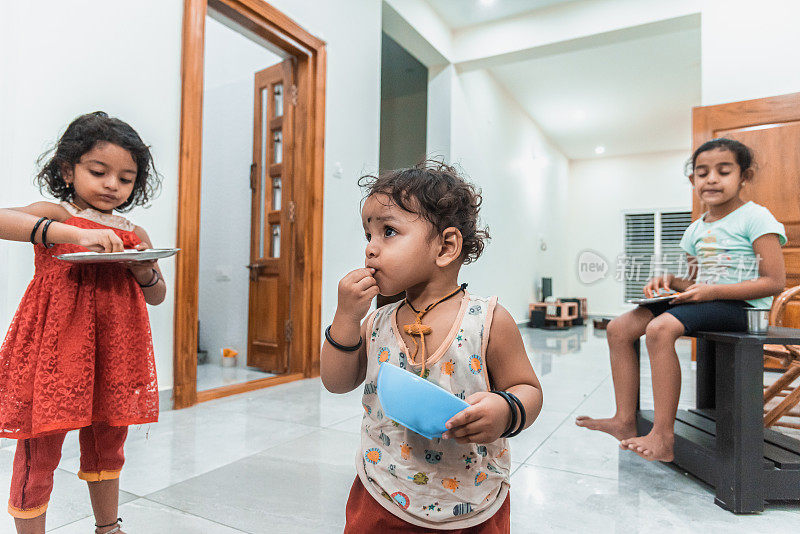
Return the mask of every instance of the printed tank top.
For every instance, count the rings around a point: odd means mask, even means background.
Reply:
[[[384,414],[377,395],[377,378],[379,366],[384,363],[395,365],[419,375],[423,365],[414,363],[397,328],[396,314],[401,302],[381,307],[368,319],[367,368],[362,402],[365,412],[362,423],[361,448],[356,459],[356,468],[363,484],[377,502],[392,513],[411,524],[434,529],[450,529],[467,528],[488,520],[502,505],[509,491],[510,455],[506,438],[487,444],[459,444],[453,439],[428,439],[387,418]],[[490,390],[485,356],[492,316],[497,299],[473,296],[465,292],[460,309],[451,329],[441,346],[428,356],[424,378],[464,400],[474,393]]]

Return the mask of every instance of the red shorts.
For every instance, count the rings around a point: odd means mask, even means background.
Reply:
[[[378,503],[366,489],[358,476],[352,485],[346,508],[346,523],[344,534],[362,534],[366,532],[377,532],[383,534],[420,534],[444,531],[431,529],[410,524],[390,512]],[[510,530],[510,493],[497,512],[488,520],[472,527],[445,531],[449,534],[508,534]]]
[[[53,474],[59,463],[61,456],[61,449],[67,432],[59,432],[18,441],[14,461],[8,510],[11,515],[17,518],[26,519],[37,517],[46,511],[53,485]],[[119,474],[124,463],[123,447],[127,434],[128,426],[111,426],[103,422],[95,422],[90,426],[79,429],[79,439],[81,452],[79,477],[85,481],[94,482],[119,478]]]

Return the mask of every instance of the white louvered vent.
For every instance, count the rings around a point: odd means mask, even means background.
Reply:
[[[625,214],[625,249],[623,281],[624,285],[624,300],[641,297],[643,289],[650,271],[650,263],[655,253],[655,213],[643,213],[639,214]]]
[[[642,297],[644,286],[650,278],[658,274],[669,273],[685,276],[687,267],[685,253],[680,247],[680,241],[686,229],[691,222],[691,211],[661,211],[655,212],[625,214],[625,251],[623,280],[624,286],[624,300]]]

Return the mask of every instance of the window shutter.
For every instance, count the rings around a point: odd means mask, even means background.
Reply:
[[[679,212],[667,212],[661,213],[661,219],[660,223],[661,233],[661,253],[658,270],[659,274],[670,273],[680,276],[686,276],[688,268],[686,260],[686,254],[680,247],[680,242],[683,235],[686,230],[691,223],[691,212],[685,211]]]
[[[655,213],[644,213],[642,214],[625,214],[625,243],[624,272],[622,272],[622,280],[624,284],[624,300],[643,297],[643,288],[651,274],[651,264],[655,251]]]

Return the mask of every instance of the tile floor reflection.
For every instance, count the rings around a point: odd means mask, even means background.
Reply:
[[[162,413],[160,423],[132,429],[126,450],[128,461],[121,478],[121,511],[128,533],[224,534],[235,533],[341,533],[344,523],[344,504],[355,473],[353,466],[361,416],[360,389],[343,396],[326,392],[317,378],[208,402],[189,409]],[[800,504],[771,504],[763,515],[735,516],[713,505],[713,489],[669,465],[649,463],[619,449],[614,438],[575,427],[573,420],[579,414],[606,416],[613,412],[613,393],[604,334],[586,326],[563,331],[521,329],[532,362],[541,379],[545,394],[544,410],[534,426],[512,440],[512,533],[721,533],[788,532],[800,530]],[[86,486],[74,476],[78,468],[77,433],[72,432],[66,441],[48,514],[49,531],[60,534],[92,533],[93,524]],[[680,406],[691,408],[695,394],[688,342],[679,343],[684,378]],[[14,442],[0,439],[0,499],[7,499]],[[642,363],[642,406],[653,405],[646,356]],[[14,533],[9,516],[0,521],[0,533]]]

